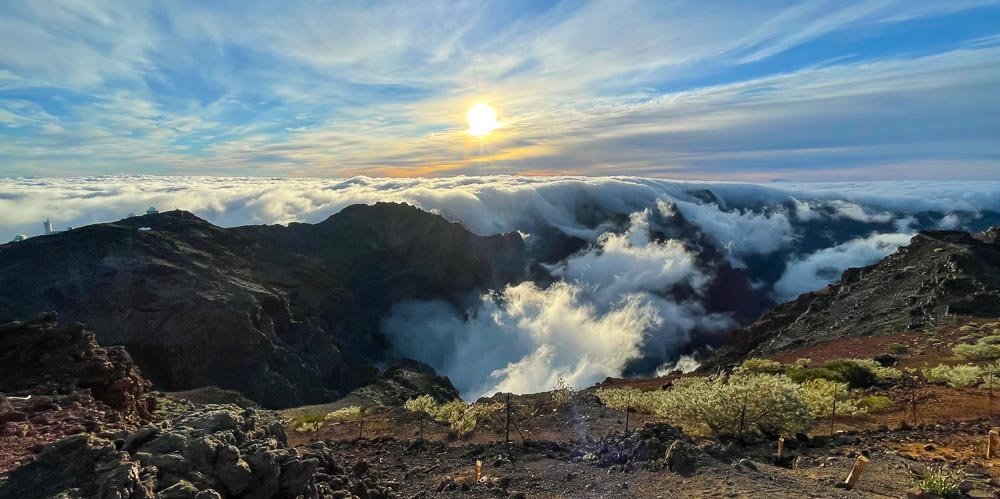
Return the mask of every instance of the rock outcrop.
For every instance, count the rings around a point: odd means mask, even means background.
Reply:
[[[103,348],[98,345],[94,334],[80,324],[58,325],[54,312],[38,316],[28,321],[0,324],[0,391],[7,396],[23,398],[65,395],[84,390],[97,401],[105,405],[124,421],[136,422],[149,419],[155,399],[149,392],[151,383],[144,378],[124,348],[116,347]]]
[[[875,335],[922,329],[955,317],[990,318],[1000,317],[1000,228],[995,227],[979,235],[956,231],[929,231],[918,233],[909,244],[874,265],[846,270],[839,281],[819,291],[803,294],[793,301],[776,306],[751,326],[735,333],[716,359],[715,364],[736,361],[744,357],[765,356],[837,338]]]
[[[396,362],[379,375],[375,381],[365,386],[356,389],[342,399],[338,400],[338,404],[345,406],[356,405],[365,407],[372,406],[395,407],[401,406],[408,400],[423,395],[429,395],[439,404],[461,398],[459,393],[448,377],[440,376],[429,366],[415,360],[404,359]]]
[[[251,498],[388,497],[392,491],[373,471],[366,469],[344,470],[335,460],[331,451],[322,443],[290,449],[280,422],[272,413],[224,405],[209,405],[188,412],[178,418],[155,425],[144,426],[133,432],[121,432],[112,440],[88,434],[75,435],[45,447],[35,461],[13,471],[0,487],[0,499],[24,499],[53,497],[150,499],[185,498],[205,499],[231,497]]]
[[[92,328],[102,345],[123,345],[158,389],[185,390],[211,385],[236,390],[267,407],[276,408],[329,401],[373,380],[378,371],[370,366],[385,359],[389,349],[377,326],[386,310],[401,299],[456,299],[515,280],[524,270],[524,246],[519,234],[479,237],[461,226],[407,205],[382,203],[374,206],[351,206],[318,224],[220,228],[184,211],[173,211],[83,227],[54,235],[35,237],[0,250],[0,321],[24,319],[55,309],[63,320],[83,322]]]
[[[0,324],[0,474],[34,459],[37,448],[70,435],[101,431],[108,428],[116,429],[134,427],[150,420],[156,399],[149,391],[151,383],[143,377],[127,352],[121,347],[102,348],[96,343],[94,334],[78,324],[58,325],[55,314],[48,313],[24,322]]]

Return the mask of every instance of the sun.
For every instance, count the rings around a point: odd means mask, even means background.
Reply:
[[[466,117],[469,125],[468,133],[473,136],[482,137],[494,130],[499,128],[500,124],[497,120],[496,111],[490,106],[482,102],[480,102],[471,107],[467,113]]]

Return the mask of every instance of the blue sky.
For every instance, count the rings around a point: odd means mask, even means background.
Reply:
[[[526,174],[634,175],[694,179],[769,180],[1000,179],[1000,3],[987,1],[838,1],[780,2],[645,1],[187,2],[22,1],[0,2],[0,176],[66,176],[116,174],[303,176],[307,177]],[[465,110],[481,100],[496,108],[503,126],[481,140],[466,134]]]

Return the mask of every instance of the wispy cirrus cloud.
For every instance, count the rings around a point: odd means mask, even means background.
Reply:
[[[283,3],[280,8],[266,2],[206,3],[14,2],[0,8],[0,176],[114,173],[196,173],[308,176],[536,173],[637,174],[684,178],[803,179],[926,177],[996,178],[1000,124],[995,88],[999,82],[997,33],[980,19],[1000,18],[997,3],[967,1],[932,5],[898,1],[808,2],[769,5],[699,2],[594,1],[584,2],[489,2]],[[464,134],[464,110],[481,98],[497,106],[505,126],[481,143]]]

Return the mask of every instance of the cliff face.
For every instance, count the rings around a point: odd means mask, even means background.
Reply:
[[[385,352],[377,331],[377,319],[396,301],[409,298],[457,299],[463,294],[514,280],[523,270],[524,246],[518,234],[479,237],[434,215],[406,205],[352,206],[317,225],[259,226],[222,229],[181,210],[84,227],[15,244],[0,252],[0,321],[26,318],[53,309],[65,320],[91,325],[102,345],[124,345],[148,377],[161,389],[178,390],[210,385],[237,390],[271,408],[326,401],[372,379],[376,371],[369,364]]]
[[[718,362],[734,361],[746,357],[765,356],[835,338],[874,335],[921,329],[955,317],[1000,317],[1000,227],[977,234],[955,231],[925,231],[914,236],[909,245],[871,266],[847,269],[838,282],[818,291],[801,295],[796,300],[778,305],[749,327],[734,334],[718,358]]]

